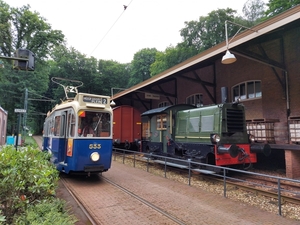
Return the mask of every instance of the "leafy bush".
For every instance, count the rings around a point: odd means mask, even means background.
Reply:
[[[1,210],[0,211],[0,225],[5,224],[3,222],[7,221],[5,220],[5,216],[3,216]]]
[[[13,217],[17,217],[23,214],[29,207],[33,207],[37,204],[41,204],[46,199],[52,199],[58,186],[59,173],[54,166],[49,163],[49,155],[37,149],[34,149],[30,147],[26,148],[20,148],[17,150],[12,146],[5,146],[0,151],[0,205],[2,212],[5,217],[7,225],[13,223]]]
[[[23,225],[28,225],[26,224],[35,225],[42,225],[40,224],[47,225],[73,225],[78,220],[74,217],[70,217],[68,213],[69,212],[65,210],[65,201],[58,199],[53,199],[49,201],[44,201],[40,203],[34,205],[30,205],[24,214],[18,217],[16,217],[14,224]]]
[[[38,148],[40,147],[38,145],[32,136],[25,136],[25,139],[24,146],[30,146],[37,149]]]

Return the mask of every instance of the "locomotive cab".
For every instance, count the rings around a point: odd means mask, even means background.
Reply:
[[[191,105],[181,104],[182,105],[168,106],[150,110],[145,112],[141,114],[142,120],[142,152],[148,152],[157,153],[171,156],[175,154],[175,149],[169,147],[174,139],[175,138],[176,118],[176,113],[181,110],[195,108],[195,107]]]

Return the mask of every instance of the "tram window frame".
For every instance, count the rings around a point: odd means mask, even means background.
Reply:
[[[74,114],[74,112],[69,111],[68,114],[68,135],[71,137],[75,137],[76,123],[76,118]]]
[[[78,114],[78,120],[77,124],[78,128],[78,132],[77,132],[79,137],[87,138],[96,137],[96,138],[101,137],[110,137],[112,134],[112,125],[111,127],[112,114],[106,111],[99,111],[81,110]],[[93,133],[91,137],[91,135],[84,132],[86,125],[88,129],[93,128]]]
[[[50,119],[49,124],[49,136],[54,136],[54,117]]]
[[[62,120],[63,118],[65,128],[62,130],[62,134],[63,136],[65,131],[66,133],[66,137],[75,137],[75,133],[76,121],[74,113],[75,112],[71,109],[67,110],[65,114],[63,114]]]
[[[54,133],[53,131],[54,136],[60,136],[61,134],[61,115],[58,115],[54,117]]]
[[[66,114],[62,114],[61,117],[60,126],[59,135],[60,137],[64,137],[65,136],[66,124]]]
[[[44,124],[43,131],[43,136],[49,136],[49,120],[46,120]]]

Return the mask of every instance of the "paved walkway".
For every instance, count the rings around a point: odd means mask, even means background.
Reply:
[[[216,195],[175,181],[169,180],[123,164],[113,161],[111,169],[102,175],[132,192],[162,209],[175,216],[186,224],[195,225],[231,225],[235,224],[242,225],[299,225],[300,221],[295,221],[270,213],[261,210],[255,207]],[[68,182],[73,192],[88,209],[89,212],[97,217],[99,224],[121,224],[139,225],[142,224],[175,224],[143,204],[138,202],[128,195],[118,189],[114,188],[102,180],[93,184],[91,181],[82,181],[71,178]]]

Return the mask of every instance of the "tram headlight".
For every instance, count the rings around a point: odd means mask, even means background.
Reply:
[[[213,144],[217,144],[220,140],[220,136],[217,134],[211,134],[211,141]]]
[[[98,152],[93,152],[90,156],[91,160],[95,162],[99,160],[100,158],[100,156]]]

